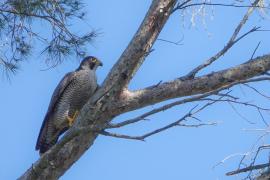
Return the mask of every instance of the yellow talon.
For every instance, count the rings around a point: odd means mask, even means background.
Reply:
[[[67,116],[69,117],[67,117],[69,127],[71,127],[74,122],[74,121],[77,117],[79,112],[77,109],[72,117]]]

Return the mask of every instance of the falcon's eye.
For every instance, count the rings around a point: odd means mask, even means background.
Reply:
[[[93,58],[92,61],[94,63],[98,62],[97,61],[97,59]]]

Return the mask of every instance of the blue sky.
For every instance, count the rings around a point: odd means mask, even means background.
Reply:
[[[130,180],[147,179],[163,180],[190,179],[225,180],[236,179],[240,177],[225,177],[225,173],[238,167],[239,155],[214,168],[212,167],[229,155],[247,152],[262,133],[254,131],[244,131],[243,129],[265,128],[257,111],[247,107],[235,106],[242,115],[256,124],[252,125],[239,115],[226,103],[213,106],[200,113],[198,117],[206,122],[215,121],[221,122],[218,126],[195,128],[175,128],[151,137],[145,142],[140,142],[100,136],[92,147],[85,154],[61,179],[66,180],[81,179],[113,180],[126,179]],[[20,176],[40,155],[34,149],[39,130],[53,91],[57,84],[64,74],[75,69],[78,65],[78,60],[72,58],[52,70],[42,71],[46,66],[41,56],[37,53],[33,53],[32,57],[21,65],[21,69],[18,74],[12,77],[10,82],[2,78],[0,90],[0,107],[1,117],[0,136],[2,140],[0,151],[0,179],[14,179]],[[222,48],[230,37],[234,29],[246,11],[246,8],[225,8],[215,7],[213,11],[209,10],[203,21],[201,17],[196,18],[196,26],[191,26],[189,14],[185,15],[184,19],[178,11],[172,15],[162,32],[159,38],[174,41],[182,40],[182,45],[175,45],[161,41],[156,41],[154,49],[130,84],[130,89],[139,89],[163,81],[172,80],[186,73]],[[88,29],[98,29],[101,33],[89,49],[89,55],[94,55],[103,61],[104,66],[98,70],[98,81],[101,83],[136,31],[142,20],[151,2],[143,0],[136,1],[126,0],[110,1],[101,0],[87,2],[86,9],[88,11],[87,24],[74,22],[73,27],[77,32],[82,32]],[[255,55],[261,55],[269,53],[269,32],[257,32],[247,37],[240,42],[229,52],[211,67],[205,70],[200,74],[220,70],[241,63],[249,59],[257,43],[261,41],[261,45]],[[152,116],[150,121],[127,127],[116,131],[122,133],[136,135],[166,124],[180,117],[197,103],[177,107],[165,112]],[[243,86],[233,88],[233,94],[266,107],[270,103]],[[253,14],[250,20],[242,31],[244,33],[254,26],[260,26],[264,29],[270,29],[269,19],[260,20],[258,11]],[[155,105],[141,110],[125,114],[115,119],[119,121],[133,117],[160,105]],[[269,87],[269,83],[259,83],[254,85],[265,93]],[[267,161],[267,156],[259,156],[259,162]],[[264,116],[268,122],[269,114]]]

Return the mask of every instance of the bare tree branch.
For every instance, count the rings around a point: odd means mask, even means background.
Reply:
[[[123,121],[119,123],[114,124],[110,124],[105,128],[117,128],[132,124],[146,119],[147,117],[160,112],[165,111],[175,106],[191,102],[198,101],[207,101],[211,100],[212,101],[216,101],[209,98],[205,98],[212,95],[227,96],[235,100],[219,100],[221,101],[228,102],[228,101],[245,105],[249,105],[258,109],[264,110],[268,110],[270,109],[263,108],[247,102],[242,102],[236,101],[236,98],[231,96],[228,94],[220,94],[219,92],[223,90],[228,89],[233,86],[239,84],[244,84],[252,82],[263,81],[265,81],[270,80],[270,78],[266,77],[261,77],[259,78],[251,79],[247,80],[239,81],[230,84],[217,89],[213,91],[207,92],[200,95],[195,95],[195,96],[184,99],[179,100],[162,106],[158,108],[156,108],[143,114],[131,119]]]
[[[189,7],[196,6],[219,6],[226,7],[243,8],[251,7],[258,8],[262,8],[269,9],[269,7],[265,7],[258,5],[241,5],[233,4],[217,3],[207,3],[209,2],[196,3],[186,4],[191,1],[186,1],[188,2],[183,5],[184,4],[179,4],[174,8],[173,12],[176,12],[174,11],[185,9]]]
[[[238,104],[246,106],[252,107],[256,109],[266,111],[270,111],[270,108],[266,108],[258,106],[258,105],[247,102],[243,102],[235,100],[227,99],[216,100],[216,99],[207,98],[206,100],[211,101],[227,102],[231,103]]]
[[[231,175],[239,174],[240,173],[247,172],[251,173],[253,170],[262,169],[266,167],[269,167],[269,163],[262,164],[258,165],[254,165],[258,155],[259,154],[261,150],[265,149],[269,149],[270,147],[269,145],[262,145],[264,146],[260,146],[257,150],[253,159],[251,163],[248,167],[242,168],[238,168],[237,170],[226,173],[226,175],[230,176]]]
[[[270,96],[266,95],[262,93],[257,89],[248,84],[244,83],[242,84],[245,85],[247,87],[251,89],[263,97],[270,100]]]
[[[161,83],[159,86],[151,86],[141,90],[133,91],[132,92],[127,90],[122,93],[121,98],[118,102],[116,106],[119,111],[124,111],[124,112],[144,107],[148,105],[154,104],[158,102],[164,101],[169,99],[206,93],[206,92],[210,92],[228,85],[243,81],[241,80],[246,80],[256,76],[258,76],[270,70],[270,54],[259,57],[235,67],[202,76],[192,79],[183,80],[180,78],[173,81]]]
[[[248,10],[246,14],[245,14],[243,18],[235,29],[234,32],[225,47],[216,54],[202,64],[197,67],[188,73],[185,77],[188,78],[194,78],[195,75],[201,70],[206,67],[210,65],[215,61],[225,54],[231,47],[243,38],[249,34],[258,30],[260,28],[255,27],[253,28],[249,31],[238,38],[237,37],[240,31],[244,25],[247,21],[249,17],[252,13],[254,11],[255,7],[260,1],[261,0],[256,0]]]
[[[135,136],[123,135],[112,133],[105,131],[105,134],[102,135],[110,136],[118,138],[141,140],[143,141],[147,138],[154,135],[167,130],[174,127],[178,126],[187,127],[198,127],[205,126],[214,125],[218,124],[216,122],[212,123],[205,123],[193,124],[187,125],[189,124],[183,124],[182,122],[187,120],[187,118],[192,118],[198,120],[194,115],[200,112],[204,109],[208,107],[217,102],[224,97],[221,97],[216,101],[209,102],[204,105],[196,110],[196,108],[199,106],[197,105],[194,107],[186,114],[182,117],[176,121],[165,126],[149,132],[144,134],[144,135],[139,136]]]
[[[207,107],[215,103],[216,102],[211,102],[206,104],[205,105],[193,112],[197,106],[196,106],[193,108],[186,114],[182,117],[176,121],[165,126],[152,131],[145,134],[141,136],[139,136],[136,138],[143,140],[149,137],[159,133],[165,131],[169,129],[177,126],[181,126],[181,122],[186,121],[187,118],[194,117],[192,116],[198,113]]]
[[[253,170],[262,169],[270,166],[270,163],[264,163],[266,164],[261,164],[257,165],[249,166],[245,168],[240,169],[226,173],[227,176],[235,175],[240,173],[252,171]]]
[[[261,42],[259,42],[254,50],[250,59],[253,59],[256,52],[259,47]]]
[[[136,33],[128,46],[121,56],[117,63],[113,67],[105,80],[103,84],[104,87],[111,87],[115,82],[119,83],[117,89],[121,89],[125,88],[136,72],[145,59],[145,57],[149,52],[153,44],[157,38],[162,28],[170,15],[172,9],[177,2],[174,0],[169,0],[159,1],[155,0],[152,4],[144,20],[139,29]]]
[[[119,138],[132,139],[145,141],[144,140],[147,138],[153,135],[157,134],[161,132],[169,129],[176,126],[179,126],[181,122],[186,120],[189,117],[193,117],[191,116],[196,113],[191,112],[198,106],[196,106],[194,107],[186,114],[178,120],[163,127],[152,131],[140,136],[132,136],[124,135],[120,135],[113,133],[107,132],[104,134],[102,135],[106,135]],[[203,108],[204,109],[206,106]],[[197,114],[197,111],[196,112]]]
[[[140,136],[132,136],[128,135],[120,134],[110,132],[103,130],[105,131],[101,131],[100,134],[106,136],[114,137],[116,138],[127,139],[134,140],[145,141],[143,140],[145,139]]]

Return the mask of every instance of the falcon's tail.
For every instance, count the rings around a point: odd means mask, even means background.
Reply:
[[[42,154],[46,152],[48,150],[55,144],[56,144],[57,140],[59,136],[59,133],[57,133],[57,129],[54,128],[50,120],[45,117],[44,121],[43,122],[40,130],[39,135],[37,140],[35,149],[40,151],[38,152],[41,154]]]

